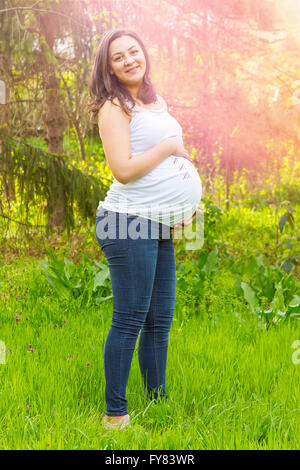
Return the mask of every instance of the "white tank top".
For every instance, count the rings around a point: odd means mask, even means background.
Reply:
[[[108,210],[137,215],[165,224],[171,227],[178,223],[189,219],[198,208],[202,193],[202,186],[200,177],[193,163],[184,158],[170,155],[154,168],[143,176],[126,184],[122,184],[115,177],[108,191],[104,201],[100,201],[96,213],[103,208]],[[161,109],[151,109],[142,107],[136,104],[132,109],[132,118],[129,125],[130,129],[130,143],[132,156],[142,153],[149,149],[168,137],[174,136],[182,140],[182,128],[176,119],[168,113],[166,102],[161,96],[156,95],[161,105]]]

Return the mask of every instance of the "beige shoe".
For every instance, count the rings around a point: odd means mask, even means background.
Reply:
[[[118,422],[114,423],[113,418],[113,417],[111,417],[112,419],[110,420],[106,420],[104,417],[104,427],[107,429],[122,429],[129,424],[130,419],[128,414],[123,416],[122,416]]]

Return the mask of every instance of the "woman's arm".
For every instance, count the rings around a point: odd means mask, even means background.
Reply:
[[[118,181],[124,184],[141,177],[145,175],[160,163],[168,156],[176,153],[189,159],[189,157],[181,142],[175,137],[171,137],[164,140],[150,149],[133,157],[131,154],[129,130],[129,125],[130,119],[123,111],[119,104],[119,100],[115,97],[114,101],[118,106],[107,100],[100,110],[99,114],[98,123],[106,158],[113,174]]]
[[[174,148],[174,143],[172,138],[167,138],[143,153],[134,156],[130,155],[127,165],[127,170],[125,174],[125,181],[129,182],[139,178],[143,176],[149,172],[160,163],[168,156],[173,154]]]

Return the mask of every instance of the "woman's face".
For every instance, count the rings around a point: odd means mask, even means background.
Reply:
[[[116,39],[110,44],[109,51],[109,69],[110,73],[115,74],[121,83],[128,86],[141,84],[146,70],[146,59],[142,49],[138,42],[132,36],[123,36]]]

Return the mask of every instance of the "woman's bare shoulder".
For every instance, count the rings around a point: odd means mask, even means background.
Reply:
[[[111,110],[116,110],[116,109],[124,115],[128,117],[129,121],[131,119],[130,117],[126,115],[127,114],[123,111],[119,98],[117,97],[113,97],[115,98],[108,97],[110,98],[107,98],[99,110],[98,115],[98,120],[99,120],[101,116],[102,116],[109,111],[110,114]]]
[[[109,97],[103,102],[99,110],[99,114],[104,112],[102,111],[110,109],[113,107],[117,106],[121,107],[119,99],[116,97],[113,98]]]

